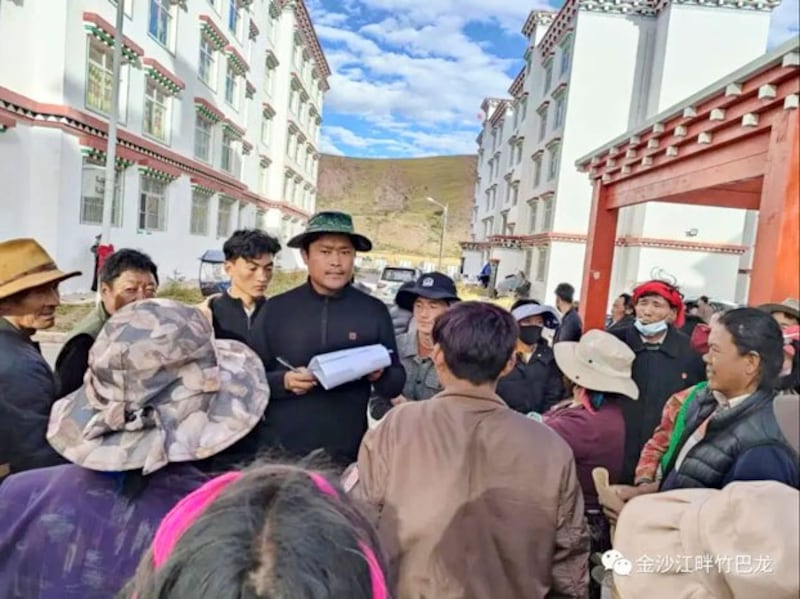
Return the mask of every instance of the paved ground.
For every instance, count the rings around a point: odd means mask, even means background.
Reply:
[[[58,343],[41,343],[42,352],[44,356],[50,364],[52,366],[54,366],[57,355],[61,348],[62,344]]]

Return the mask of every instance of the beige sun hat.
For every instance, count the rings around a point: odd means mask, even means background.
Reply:
[[[102,471],[142,470],[147,475],[169,463],[207,459],[229,447],[252,430],[263,416],[270,394],[262,361],[248,346],[234,340],[214,340],[212,324],[199,310],[171,300],[156,299],[136,302],[115,313],[106,324],[91,349],[83,387],[53,404],[47,435],[48,442],[67,460],[88,469]]]
[[[784,313],[795,318],[800,318],[800,301],[796,298],[786,298],[780,303],[770,303],[759,306],[758,308],[771,314],[778,313]]]
[[[556,362],[562,373],[574,383],[588,390],[621,394],[635,400],[639,397],[638,387],[631,377],[631,367],[636,355],[626,344],[613,335],[601,330],[590,330],[582,336],[579,342],[560,342],[555,344],[553,348]]]
[[[732,482],[723,489],[683,489],[636,497],[627,504],[620,514],[614,537],[614,549],[633,565],[629,575],[614,574],[614,585],[620,599],[761,599],[796,599],[800,594],[800,557],[798,533],[800,525],[800,491],[773,481]]]
[[[33,239],[13,239],[0,243],[0,300],[21,292],[51,283],[59,282],[82,274],[78,271],[64,272],[59,270],[51,256]]]

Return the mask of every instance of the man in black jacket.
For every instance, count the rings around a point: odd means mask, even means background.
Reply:
[[[642,449],[660,422],[663,409],[667,399],[675,393],[705,380],[705,366],[701,356],[692,350],[689,337],[679,330],[684,323],[684,307],[683,298],[677,288],[667,282],[655,280],[641,284],[633,291],[633,300],[636,317],[633,326],[608,331],[628,345],[636,355],[632,368],[632,377],[639,389],[639,401],[623,403],[626,430],[625,451],[621,484],[633,484],[634,474]]]
[[[573,342],[578,342],[582,335],[582,321],[578,312],[574,307],[575,293],[574,287],[568,283],[562,283],[557,286],[555,291],[556,299],[556,307],[562,315],[561,323],[555,334],[553,341],[554,344],[562,341]]]
[[[54,465],[64,461],[51,447],[45,437],[51,407],[56,398],[56,384],[52,370],[41,354],[39,345],[31,339],[37,331],[49,329],[54,325],[56,308],[60,303],[58,288],[61,281],[82,274],[78,272],[65,273],[59,270],[53,260],[38,243],[31,239],[16,239],[0,243],[0,480],[9,473]]]
[[[360,441],[367,428],[366,413],[371,387],[382,397],[392,398],[402,393],[406,374],[399,362],[392,322],[387,309],[382,302],[353,288],[351,282],[356,251],[369,251],[373,245],[367,238],[354,232],[351,217],[341,212],[320,212],[310,219],[306,231],[290,240],[288,246],[300,249],[310,276],[305,284],[271,299],[259,313],[252,327],[251,344],[263,361],[271,391],[271,399],[263,423],[256,431],[258,450],[273,448],[284,450],[295,455],[303,455],[322,447],[336,463],[346,465],[356,459]],[[306,367],[314,355],[372,344],[383,344],[391,352],[391,365],[362,379],[325,391]]]
[[[236,230],[223,246],[225,261],[224,268],[231,281],[229,289],[224,293],[210,299],[209,304],[216,339],[230,339],[248,343],[250,330],[253,322],[265,303],[265,293],[273,276],[274,260],[281,247],[277,239],[259,229]]]

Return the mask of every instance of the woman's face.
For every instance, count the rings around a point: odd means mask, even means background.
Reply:
[[[625,315],[625,302],[624,298],[618,297],[614,302],[612,306],[612,318],[615,322],[621,320]]]
[[[635,306],[636,317],[644,324],[648,324],[665,320],[669,322],[670,320],[675,318],[676,310],[671,306],[667,300],[658,295],[650,295],[639,298]]]
[[[736,397],[748,392],[750,386],[759,378],[760,357],[754,351],[743,356],[739,352],[730,333],[724,325],[715,321],[711,326],[708,342],[709,350],[703,357],[705,362],[709,388],[718,391],[728,398]]]

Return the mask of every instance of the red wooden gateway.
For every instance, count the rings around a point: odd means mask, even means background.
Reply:
[[[666,202],[758,210],[759,215],[748,301],[752,306],[800,295],[800,247],[798,236],[800,217],[798,102],[800,91],[800,43],[794,39],[579,160],[577,166],[588,173],[594,185],[583,280],[581,304],[587,328],[603,328],[608,300],[619,208],[649,202]]]

